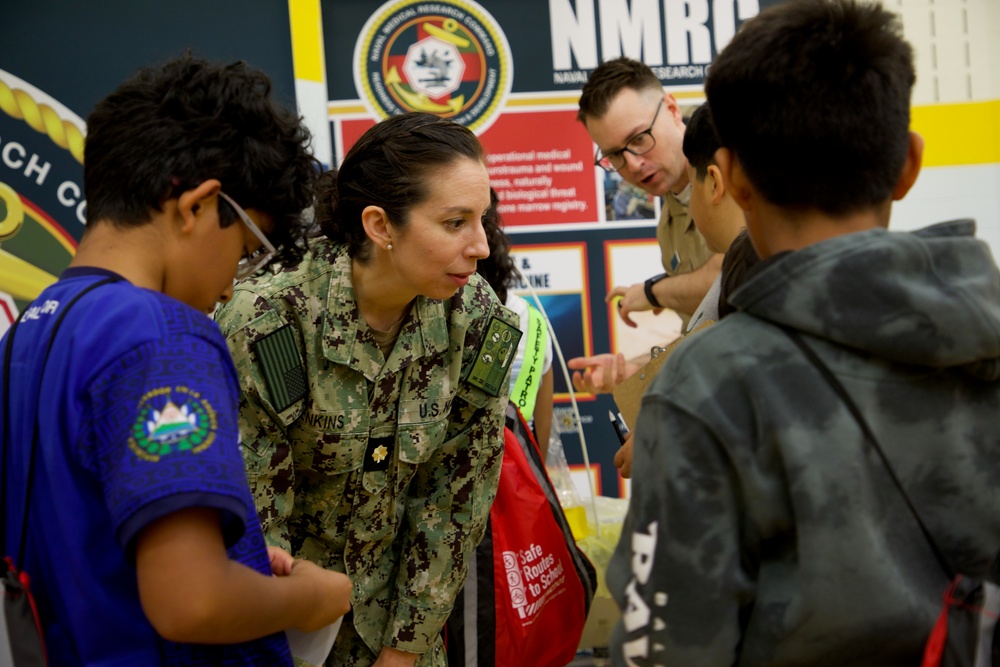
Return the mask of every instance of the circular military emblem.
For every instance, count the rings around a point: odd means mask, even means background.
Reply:
[[[354,58],[357,91],[366,106],[378,119],[411,111],[423,111],[456,121],[479,134],[486,130],[496,118],[510,89],[513,73],[509,46],[497,23],[487,11],[471,0],[441,0],[433,2],[422,0],[391,0],[374,13],[363,28],[356,44]]]
[[[0,181],[0,241],[13,237],[23,226],[24,218],[24,206],[17,192],[4,183]]]
[[[198,393],[185,387],[155,389],[146,393],[140,400],[136,417],[131,430],[129,445],[133,452],[141,459],[155,462],[164,456],[180,451],[199,453],[214,443],[217,420],[215,411],[207,400],[202,399]]]
[[[42,90],[0,68],[0,137],[2,141],[4,165],[9,168],[0,178],[0,336],[4,333],[26,307],[48,286],[52,284],[71,261],[85,224],[86,206],[81,185],[85,122]]]

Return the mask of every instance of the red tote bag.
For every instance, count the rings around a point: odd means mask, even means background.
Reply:
[[[577,547],[530,431],[514,405],[508,406],[504,455],[497,496],[491,510],[485,538],[478,548],[464,588],[446,627],[446,643],[450,667],[564,667],[574,659],[596,585],[596,572],[586,556]]]

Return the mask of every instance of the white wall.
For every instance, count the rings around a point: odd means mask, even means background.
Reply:
[[[885,7],[899,14],[903,23],[904,33],[916,52],[918,77],[913,100],[914,105],[996,99],[1000,98],[1000,33],[1000,0],[880,0]]]
[[[916,184],[906,198],[894,205],[891,228],[897,230],[912,229],[947,220],[970,217],[977,221],[977,236],[990,244],[995,258],[1000,262],[1000,164],[927,168],[922,171]]]
[[[916,50],[917,80],[913,97],[913,106],[954,105],[956,126],[961,122],[961,104],[1000,101],[1000,0],[881,0],[883,5],[900,15],[906,37]],[[980,157],[985,153],[989,161],[984,164],[950,164],[946,166],[926,166],[910,194],[894,208],[892,227],[898,229],[909,229],[940,221],[962,217],[972,217],[977,220],[980,237],[990,243],[995,257],[1000,258],[1000,131],[995,126],[959,126],[934,128],[950,135],[958,134],[972,142],[986,142],[986,147],[977,152]],[[940,135],[933,131],[924,136],[929,142]]]

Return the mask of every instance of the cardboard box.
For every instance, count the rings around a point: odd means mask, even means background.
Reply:
[[[580,641],[579,648],[607,647],[610,641],[611,633],[621,615],[617,605],[611,597],[599,596],[593,600]]]

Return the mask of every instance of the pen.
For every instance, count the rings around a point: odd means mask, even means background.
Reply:
[[[611,422],[621,444],[624,444],[627,435],[629,431],[628,427],[626,426],[620,412],[616,417],[615,413],[609,410],[609,419]]]

